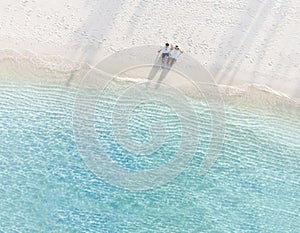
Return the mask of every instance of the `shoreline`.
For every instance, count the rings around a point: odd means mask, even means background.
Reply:
[[[85,73],[94,68],[91,64],[75,61],[61,57],[62,56],[46,55],[40,56],[29,51],[22,53],[9,49],[2,49],[0,52],[0,74],[18,74],[23,77],[20,79],[27,77],[28,81],[32,80],[40,83],[44,82],[51,83],[59,83],[63,84],[67,82],[72,85],[79,85],[80,80]],[[297,104],[300,104],[300,97],[294,95],[294,90],[291,83],[285,86],[287,92],[283,92],[275,89],[270,85],[261,81],[259,82],[251,82],[252,80],[250,76],[244,73],[244,76],[240,75],[238,80],[231,83],[226,79],[218,82],[218,76],[215,80],[217,86],[221,89],[223,93],[230,95],[236,93],[236,94],[246,92],[250,89],[256,89],[259,91],[289,100]],[[120,75],[117,80],[121,81],[142,82],[143,80],[147,80],[148,73],[150,72],[151,65],[145,65],[145,66],[127,70]],[[171,70],[172,78],[168,77],[162,82],[169,85],[173,85],[177,87],[181,86],[185,86],[187,78],[182,76],[176,72],[176,66],[174,66],[175,73]],[[157,81],[159,75],[156,75],[152,80]],[[16,81],[20,77],[15,77]],[[286,87],[292,87],[288,90]],[[264,81],[268,79],[265,77]],[[3,79],[0,80],[2,83]]]
[[[37,55],[29,52],[22,54],[12,50],[0,50],[0,73],[1,77],[0,84],[8,83],[23,82],[41,85],[56,85],[71,86],[78,88],[85,74],[90,71],[93,67],[86,63],[72,61],[61,57],[49,56],[40,57]],[[217,86],[222,99],[226,102],[243,107],[250,106],[255,108],[272,110],[283,109],[295,114],[299,117],[300,109],[299,100],[290,98],[290,97],[275,90],[267,86],[253,83],[244,83],[242,86],[234,85],[234,86],[219,84]],[[171,70],[169,76],[161,83],[178,89],[188,96],[198,99],[204,98],[199,96],[199,92],[189,83],[187,78]],[[126,83],[140,83],[145,81],[150,70],[151,66],[149,65],[130,70],[130,69],[114,77],[113,83],[123,85],[127,85]],[[158,75],[152,80],[157,81]]]

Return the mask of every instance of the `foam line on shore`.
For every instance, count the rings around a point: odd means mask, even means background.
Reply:
[[[57,83],[78,86],[87,72],[93,68],[89,63],[77,62],[57,56],[39,56],[29,51],[22,54],[14,50],[8,49],[4,50],[0,50],[0,67],[1,81],[17,81],[24,80],[37,82],[41,84]],[[266,85],[251,83],[245,83],[242,85],[232,86],[223,84],[217,85],[223,97],[238,96],[248,96],[252,94],[257,96],[258,92],[260,97],[267,96],[267,98],[280,98],[293,104],[299,105],[299,99],[294,99],[287,94],[273,89]],[[139,70],[114,76],[115,80],[120,83],[133,82],[139,83],[147,81],[147,77],[145,75],[150,67],[147,66],[147,69],[143,67]],[[169,84],[182,87],[182,90],[190,90],[184,79],[179,77],[180,75],[173,72],[174,77],[169,81]],[[143,69],[140,76],[137,74]]]

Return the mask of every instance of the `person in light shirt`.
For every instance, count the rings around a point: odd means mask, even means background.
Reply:
[[[178,58],[183,52],[179,47],[177,44],[175,47],[175,49],[171,50],[170,54],[168,58],[167,65],[168,63],[170,67],[172,67],[174,63],[175,63]]]
[[[172,49],[172,45],[171,44],[171,49],[170,48],[170,44],[168,43],[166,43],[164,47],[162,49],[158,50],[158,52],[159,54],[162,50],[162,67],[164,66],[165,62],[169,57],[170,51]]]

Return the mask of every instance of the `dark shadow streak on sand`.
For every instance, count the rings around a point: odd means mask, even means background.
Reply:
[[[150,71],[148,75],[148,82],[146,86],[147,87],[148,87],[150,82],[153,80],[160,70],[161,70],[161,73],[158,80],[157,81],[155,86],[155,90],[156,88],[157,90],[163,81],[167,76],[170,71],[171,67],[169,66],[165,66],[164,68],[160,65],[162,65],[162,59],[161,55],[157,55],[154,61],[154,63],[151,70]]]

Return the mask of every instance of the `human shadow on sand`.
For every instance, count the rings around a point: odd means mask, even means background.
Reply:
[[[155,90],[156,88],[157,90],[163,81],[167,76],[171,68],[171,67],[167,65],[163,66],[162,65],[162,59],[161,55],[157,55],[154,61],[154,63],[147,77],[148,81],[146,86],[148,89],[149,85],[157,75],[160,71],[161,72],[159,77],[155,85],[154,86]]]

